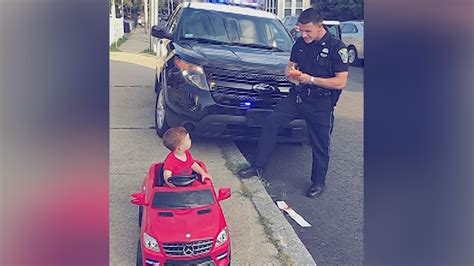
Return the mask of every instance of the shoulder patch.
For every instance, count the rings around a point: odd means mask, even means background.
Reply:
[[[348,53],[347,48],[341,48],[338,52],[339,55],[341,59],[344,64],[348,63]]]

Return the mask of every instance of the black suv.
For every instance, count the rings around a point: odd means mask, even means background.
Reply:
[[[155,123],[157,134],[161,137],[170,126],[184,126],[194,135],[209,137],[222,137],[240,140],[257,140],[264,121],[273,110],[277,102],[288,94],[291,84],[285,76],[284,72],[294,40],[277,17],[273,14],[255,9],[217,4],[192,2],[180,4],[164,26],[153,26],[151,35],[158,38],[155,90],[157,94],[155,109]],[[307,133],[305,121],[300,118],[281,128],[279,132],[279,141],[288,142],[307,142]]]

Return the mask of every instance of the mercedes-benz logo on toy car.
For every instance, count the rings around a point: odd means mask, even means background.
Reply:
[[[184,255],[185,255],[189,256],[194,254],[194,249],[192,245],[186,245],[183,247],[183,251]]]
[[[264,83],[259,83],[254,85],[253,84],[252,89],[255,91],[261,93],[271,93],[277,90],[276,89],[274,86]]]

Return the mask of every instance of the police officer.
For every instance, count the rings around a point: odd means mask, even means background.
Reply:
[[[277,105],[274,112],[269,116],[264,125],[260,138],[255,162],[249,167],[239,171],[239,177],[248,178],[256,175],[261,177],[276,142],[278,130],[283,125],[287,124],[297,117],[302,116],[305,120],[308,127],[310,143],[312,148],[312,171],[311,178],[312,184],[306,194],[310,198],[320,195],[324,189],[330,154],[329,147],[334,118],[333,111],[342,89],[346,86],[348,75],[348,59],[347,48],[341,40],[335,38],[322,24],[323,20],[320,12],[312,7],[303,11],[298,18],[298,25],[301,35],[292,48],[290,59],[286,69],[287,78],[295,84],[287,97],[281,100]],[[303,73],[298,76],[289,76],[296,68]]]

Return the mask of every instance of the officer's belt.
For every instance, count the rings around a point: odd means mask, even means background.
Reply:
[[[329,89],[324,88],[314,85],[312,85],[306,84],[302,86],[303,91],[307,91],[309,88],[311,91],[311,95],[326,96],[330,96],[332,95],[332,91]]]

